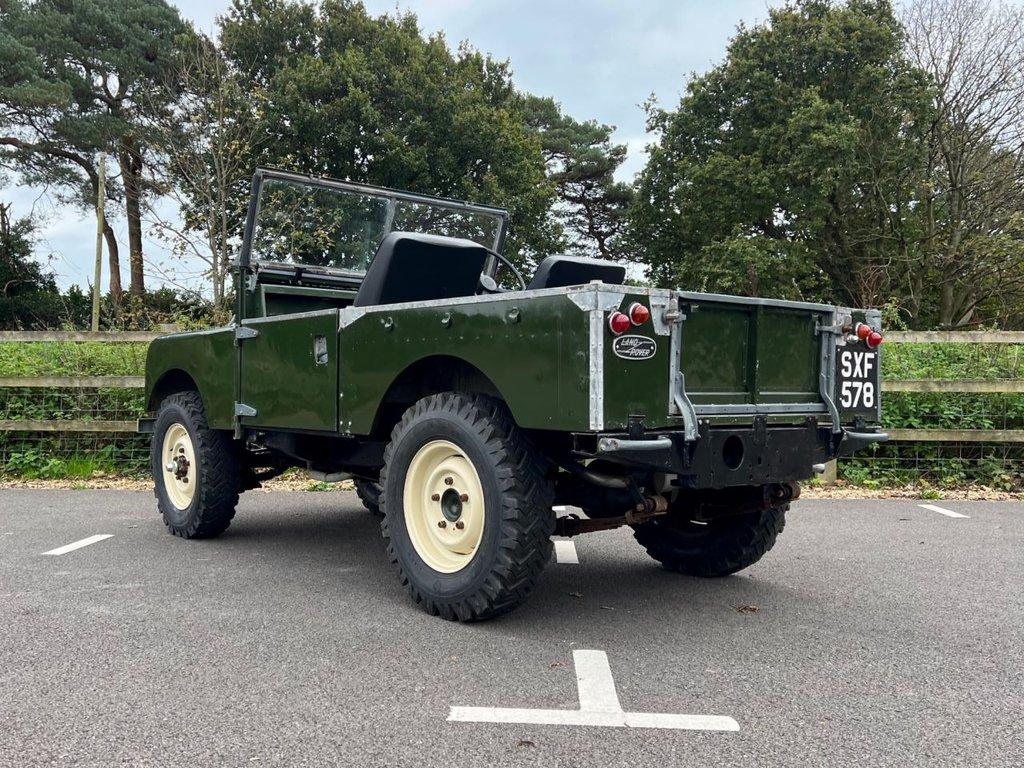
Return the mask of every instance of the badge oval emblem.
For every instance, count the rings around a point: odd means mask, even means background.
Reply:
[[[626,335],[615,338],[612,346],[614,354],[620,358],[628,360],[644,360],[652,358],[657,352],[657,342],[650,337],[638,335]]]

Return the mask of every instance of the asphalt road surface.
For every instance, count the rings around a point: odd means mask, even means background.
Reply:
[[[115,491],[26,491],[0,490],[0,765],[470,766],[541,765],[627,766],[1024,765],[1024,504],[934,501],[940,512],[911,501],[799,501],[775,550],[741,575],[719,580],[692,579],[662,571],[623,530],[576,538],[576,562],[551,563],[530,600],[507,617],[473,626],[432,619],[411,604],[383,556],[376,523],[349,493],[245,493],[235,523],[221,539],[186,542],[165,533],[151,494]],[[605,657],[623,711],[730,717],[739,730],[686,730],[564,724],[451,722],[452,707],[558,710],[576,710],[611,680],[583,680]],[[68,551],[61,547],[102,535],[110,536]]]

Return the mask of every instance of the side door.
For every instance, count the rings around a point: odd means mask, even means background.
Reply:
[[[243,426],[294,430],[337,431],[338,405],[338,309],[243,320],[240,330],[240,400],[237,407]]]

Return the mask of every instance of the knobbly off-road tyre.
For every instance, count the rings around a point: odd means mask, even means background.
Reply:
[[[158,508],[170,532],[187,539],[215,537],[227,529],[235,513],[240,487],[240,465],[238,448],[228,431],[209,429],[201,397],[196,391],[172,394],[163,400],[157,413],[151,447],[151,462]],[[174,471],[167,468],[169,462],[176,465]],[[179,463],[182,456],[188,465]]]
[[[783,504],[762,511],[738,515],[723,516],[704,525],[691,522],[684,515],[671,513],[634,527],[634,538],[645,548],[649,555],[670,570],[697,577],[721,577],[733,574],[757,562],[772,548],[785,525],[785,514],[790,505]]]
[[[381,483],[382,533],[388,557],[414,601],[429,613],[448,620],[469,621],[488,619],[513,609],[527,597],[551,556],[554,524],[553,491],[538,457],[502,402],[483,396],[443,393],[421,399],[409,408],[394,428],[385,451]]]

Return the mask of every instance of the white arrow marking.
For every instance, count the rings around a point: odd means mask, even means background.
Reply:
[[[448,721],[453,722],[515,723],[546,725],[566,725],[701,730],[739,731],[739,724],[732,717],[662,713],[639,713],[625,712],[620,705],[606,655],[603,651],[589,650],[576,650],[573,654],[576,671],[580,706],[578,710],[532,709],[476,707],[451,707]]]

